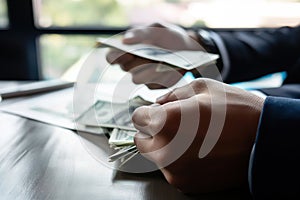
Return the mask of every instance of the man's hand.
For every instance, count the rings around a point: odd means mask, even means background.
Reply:
[[[119,64],[122,69],[127,72],[131,73],[133,83],[138,84],[145,84],[148,88],[153,89],[158,89],[167,88],[172,86],[178,82],[186,72],[184,69],[174,69],[162,63],[159,63],[142,58],[133,55],[128,53],[125,53],[121,51],[116,49],[112,49],[107,55],[107,59],[109,63],[114,64]],[[165,66],[171,70],[161,72],[157,70],[160,64]]]
[[[135,28],[127,31],[124,37],[123,41],[125,44],[129,44],[142,43],[149,44],[160,47],[165,49],[174,50],[202,50],[200,45],[199,45],[194,36],[190,34],[180,27],[172,24],[166,24],[156,23],[144,28]]]
[[[135,138],[135,142],[140,152],[147,158],[157,164],[160,169],[169,183],[186,193],[195,193],[208,192],[227,189],[235,187],[247,186],[247,173],[250,154],[255,138],[260,115],[265,100],[247,91],[212,80],[208,79],[199,79],[186,86],[176,89],[157,100],[158,105],[140,107],[134,112],[132,120],[138,131]],[[205,139],[206,137],[217,140],[216,144],[208,154],[202,158],[199,152],[204,143],[211,142]],[[211,132],[216,126],[221,126],[220,133],[215,132]],[[212,135],[208,136],[207,132]]]
[[[182,69],[162,72],[157,71],[157,67],[161,64],[126,53],[116,49],[112,49],[107,55],[107,61],[112,64],[119,64],[123,70],[131,73],[133,82],[137,84],[145,84],[152,89],[156,89],[170,87],[179,81],[186,71]],[[200,50],[201,46],[183,29],[177,26],[169,24],[165,25],[160,24],[156,23],[151,25],[147,27],[139,28],[135,28],[127,31],[123,39],[123,43],[127,44],[131,44],[142,43],[154,45],[163,48],[171,50]]]

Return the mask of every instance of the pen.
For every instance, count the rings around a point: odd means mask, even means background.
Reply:
[[[1,89],[0,90],[0,102],[5,99],[17,97],[27,96],[36,94],[40,93],[53,91],[63,89],[70,87],[71,87],[75,84],[72,82],[70,82],[57,79],[53,79],[55,80],[48,80],[35,82],[7,88]]]

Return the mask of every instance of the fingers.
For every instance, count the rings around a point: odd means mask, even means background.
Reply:
[[[195,81],[194,81],[191,83],[182,87],[177,88],[170,92],[160,97],[156,100],[156,103],[163,104],[168,103],[166,102],[171,102],[173,101],[186,99],[191,97],[202,92],[207,89],[206,83],[206,79],[199,79]]]
[[[156,100],[156,103],[162,104],[166,104],[165,103],[188,98],[194,95],[196,95],[195,94],[194,90],[189,86],[191,85],[187,85],[182,87],[177,88],[170,92],[160,97]]]
[[[132,79],[134,83],[139,84],[145,84],[151,89],[157,89],[166,88],[170,87],[179,81],[182,77],[184,73],[184,70],[175,70],[163,72],[159,72],[158,73],[157,68],[160,64],[156,63],[148,63],[135,68],[129,72],[132,73]]]
[[[130,58],[126,56],[126,62],[119,62],[121,68],[125,71],[133,73],[137,73],[141,71],[144,71],[148,67],[152,65],[153,65],[153,61],[151,64],[151,61],[146,59],[131,55],[131,57]]]
[[[160,132],[162,130],[167,118],[167,112],[164,107],[166,107],[156,104],[152,105],[154,106],[143,106],[136,109],[133,114],[132,118],[135,128],[141,132],[151,136],[153,136]]]
[[[126,53],[117,49],[111,49],[106,56],[107,61],[112,64],[119,64],[121,68],[125,71],[129,71],[137,67],[151,62],[152,61],[150,61],[146,59],[140,58],[129,53]]]
[[[129,44],[142,43],[148,36],[149,35],[147,30],[139,28],[135,28],[137,29],[132,29],[127,31],[124,35],[123,42],[125,44]]]
[[[180,102],[175,102],[177,103],[172,103],[168,105],[145,106],[136,109],[132,116],[132,120],[135,127],[139,132],[135,137],[135,141],[138,148],[142,152],[150,152],[163,146],[167,143],[167,140],[172,140],[173,134],[177,132],[178,127],[181,117],[181,113]],[[145,137],[146,134],[149,137]]]
[[[144,43],[151,43],[156,40],[155,39],[154,35],[156,35],[154,30],[152,29],[155,28],[161,28],[165,27],[161,24],[159,23],[154,23],[150,25],[149,24],[148,28],[136,28],[129,30],[124,34],[123,43],[126,44]]]
[[[186,150],[193,141],[197,132],[199,126],[199,106],[196,98],[190,98],[188,99],[172,102],[166,104],[153,107],[146,106],[136,109],[133,115],[132,120],[136,129],[139,131],[135,138],[135,143],[140,152],[149,159],[153,161],[160,166],[166,166],[169,162],[171,158],[177,157],[177,153],[179,152],[179,156]],[[201,127],[204,131],[207,123],[204,118],[204,122]],[[206,120],[210,120],[210,117],[205,115]]]
[[[140,43],[143,39],[143,35],[142,37],[139,33],[138,35],[135,30],[130,30],[128,31],[124,34],[123,41],[124,44],[131,44]]]
[[[106,56],[108,62],[112,64],[119,64],[122,69],[123,70],[132,74],[132,81],[136,84],[145,84],[148,88],[153,89],[157,89],[166,88],[170,87],[176,83],[181,79],[185,72],[185,70],[178,70],[174,69],[167,71],[161,72],[157,71],[157,67],[163,64],[161,64],[142,58],[132,55],[116,49],[112,49]]]
[[[134,56],[131,54],[126,53],[117,49],[112,48],[107,54],[106,57],[106,59],[109,63],[114,64],[120,64],[124,65],[134,59]]]

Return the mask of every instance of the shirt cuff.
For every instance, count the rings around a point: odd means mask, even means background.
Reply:
[[[252,170],[254,157],[255,147],[255,143],[252,148],[252,150],[250,156],[248,170],[248,182],[250,193],[253,194],[252,185]]]
[[[266,99],[267,95],[260,91],[256,90],[249,90],[250,92],[264,99]]]
[[[254,158],[255,146],[256,145],[254,142],[250,156],[248,170],[248,181],[250,193],[253,194],[252,185],[252,174],[253,162]],[[248,90],[252,93],[263,98],[264,99],[266,99],[267,95],[262,92],[255,90]]]

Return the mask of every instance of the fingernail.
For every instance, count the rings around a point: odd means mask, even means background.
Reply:
[[[138,131],[136,135],[135,134],[135,139],[150,139],[153,137],[151,135],[144,133],[143,133],[139,131]]]
[[[129,39],[134,38],[134,33],[132,32],[126,32],[124,36],[124,39]]]
[[[150,107],[156,107],[161,105],[157,103],[156,103],[152,104],[151,103]]]

